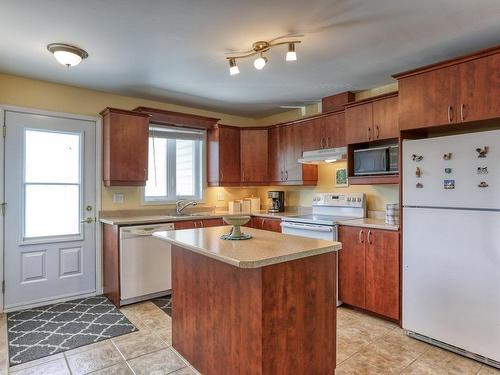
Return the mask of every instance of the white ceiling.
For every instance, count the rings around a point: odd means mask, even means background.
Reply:
[[[500,43],[500,0],[251,0],[0,0],[0,72],[9,73],[89,88],[254,117],[260,117],[281,111],[279,105],[311,101],[341,91],[366,89],[392,82],[391,74],[473,51]],[[284,63],[285,45],[270,52],[268,65],[261,71],[254,70],[251,59],[239,63],[241,72],[238,76],[229,76],[224,52],[250,48],[253,41],[273,38],[290,32],[304,33],[303,43],[297,46],[298,62]],[[76,68],[68,69],[58,64],[46,49],[46,45],[53,42],[63,42],[77,45],[89,52],[89,58]]]

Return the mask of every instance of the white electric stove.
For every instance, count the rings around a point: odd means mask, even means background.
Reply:
[[[338,222],[353,219],[363,218],[366,217],[366,202],[364,193],[314,193],[312,201],[312,214],[306,215],[283,218],[281,223],[282,229],[282,233],[306,237],[313,238],[337,241],[338,229]],[[342,303],[337,298],[337,306]]]

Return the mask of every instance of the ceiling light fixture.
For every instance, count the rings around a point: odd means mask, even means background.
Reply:
[[[240,73],[239,68],[236,63],[236,61],[234,58],[230,58],[229,60],[229,64],[230,68],[229,69],[230,75],[236,75]]]
[[[47,46],[47,50],[51,52],[59,63],[68,67],[72,67],[77,65],[84,59],[88,58],[88,53],[84,50],[80,48],[71,45],[60,43],[53,43],[48,45]]]
[[[297,59],[297,57],[295,49],[295,44],[293,43],[289,43],[288,47],[288,51],[286,55],[286,61],[296,61]]]
[[[258,70],[260,70],[264,68],[268,60],[268,59],[261,54],[258,58],[254,60],[254,67]]]
[[[238,59],[246,58],[258,55],[260,56],[254,60],[254,67],[258,70],[262,70],[268,61],[268,58],[263,55],[263,53],[268,51],[272,48],[281,45],[288,45],[288,51],[285,60],[288,61],[297,61],[297,55],[295,49],[295,45],[302,42],[299,40],[277,41],[284,38],[303,37],[303,35],[291,34],[293,35],[287,35],[276,38],[269,41],[261,41],[255,42],[250,50],[244,51],[235,51],[227,53],[232,56],[225,57],[229,62],[230,70],[230,74],[233,75],[240,73],[236,61]]]

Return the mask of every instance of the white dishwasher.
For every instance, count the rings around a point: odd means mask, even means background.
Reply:
[[[120,292],[121,296],[120,303],[123,305],[158,297],[171,293],[171,245],[163,241],[152,236],[152,233],[157,231],[174,230],[174,223],[168,223],[166,224],[158,224],[135,226],[120,227]]]

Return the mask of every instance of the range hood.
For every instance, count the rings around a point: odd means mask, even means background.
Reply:
[[[322,149],[311,151],[304,151],[302,157],[303,158],[298,159],[298,162],[304,164],[326,164],[338,161],[347,159],[347,147],[340,147],[338,148]]]

